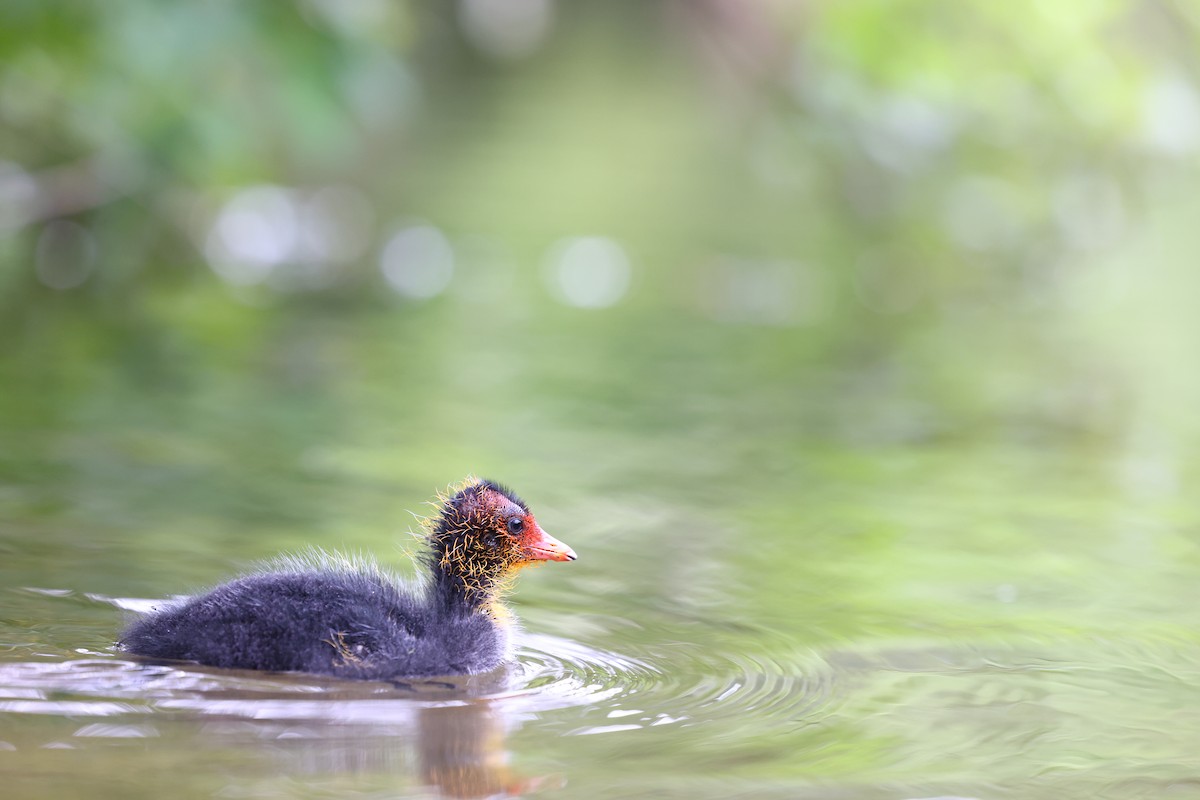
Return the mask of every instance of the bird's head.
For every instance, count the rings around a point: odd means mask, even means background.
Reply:
[[[469,479],[439,498],[441,511],[429,521],[428,534],[434,571],[438,579],[460,589],[472,605],[484,606],[493,601],[505,585],[505,580],[521,567],[547,561],[573,561],[577,556],[570,547],[546,533],[540,526],[526,504],[510,490],[492,481]]]

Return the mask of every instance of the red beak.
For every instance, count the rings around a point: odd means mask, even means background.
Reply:
[[[534,523],[533,529],[525,540],[525,550],[529,561],[571,561],[576,560],[577,556],[571,547],[551,536]]]

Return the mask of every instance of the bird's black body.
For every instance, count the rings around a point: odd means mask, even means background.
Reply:
[[[497,667],[507,654],[507,632],[478,610],[431,596],[437,585],[430,585],[425,595],[412,592],[378,571],[327,565],[306,569],[290,569],[242,577],[180,604],[163,608],[132,623],[120,643],[131,652],[163,659],[194,661],[211,666],[272,671],[294,671],[366,679],[476,673]]]
[[[295,671],[361,679],[380,679],[478,673],[498,667],[509,654],[509,635],[500,601],[505,576],[524,564],[547,560],[574,560],[574,552],[540,529],[526,505],[509,491],[488,481],[471,482],[448,499],[428,529],[429,547],[424,559],[430,577],[422,586],[406,587],[372,565],[351,564],[328,557],[285,562],[281,568],[239,578],[181,603],[166,605],[132,623],[119,643],[126,651],[151,658],[192,661],[211,666],[270,671]]]

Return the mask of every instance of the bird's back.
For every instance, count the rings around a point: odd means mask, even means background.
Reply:
[[[154,658],[188,660],[211,666],[273,671],[294,671],[369,679],[475,673],[492,669],[504,659],[507,637],[487,616],[473,609],[447,608],[420,593],[406,590],[377,570],[323,567],[262,573],[240,578],[187,601],[159,609],[133,622],[120,642],[128,652]]]

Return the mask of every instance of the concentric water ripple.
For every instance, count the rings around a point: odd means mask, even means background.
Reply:
[[[662,682],[663,672],[648,663],[614,653],[600,650],[560,637],[527,633],[522,636],[515,668],[524,687],[521,693],[535,703],[549,707],[594,704],[640,693]]]
[[[650,665],[647,679],[637,685],[604,695],[613,724],[576,731],[580,733],[595,733],[666,724],[698,725],[732,719],[753,719],[760,730],[778,727],[789,730],[826,717],[835,707],[837,681],[833,669],[816,655],[790,652],[786,656],[763,653],[743,654],[706,648],[693,644],[676,644],[647,661]]]
[[[797,653],[787,659],[769,654],[706,653],[697,655],[688,673],[695,676],[691,685],[682,687],[692,699],[692,704],[710,718],[736,716],[753,712],[758,720],[810,721],[813,717],[826,715],[834,698],[834,674],[825,663],[814,656],[803,657]]]

